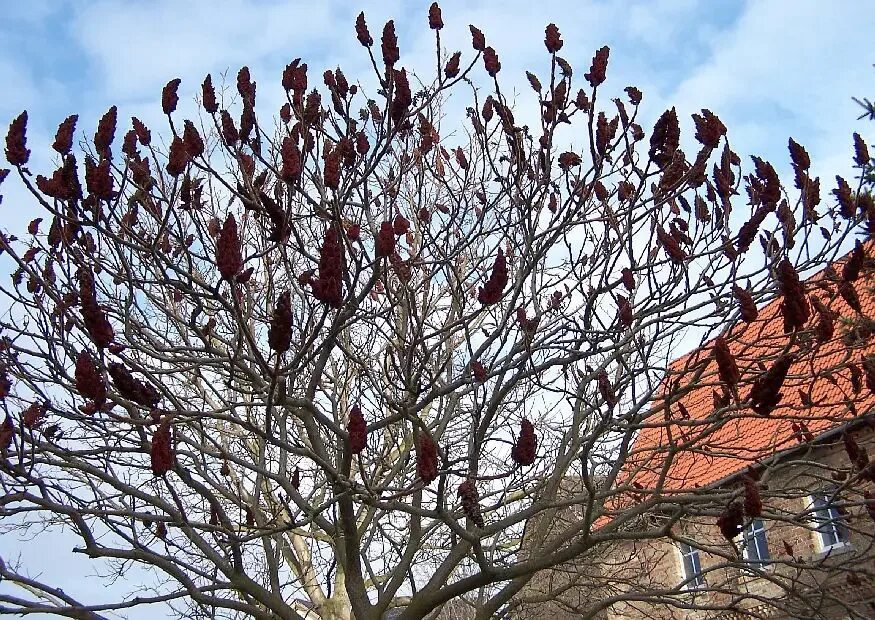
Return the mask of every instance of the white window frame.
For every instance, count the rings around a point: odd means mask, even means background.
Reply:
[[[676,546],[679,558],[680,571],[685,582],[683,589],[689,591],[697,591],[703,589],[706,585],[701,562],[701,555],[699,549],[684,542],[679,541]],[[687,558],[690,558],[690,562],[694,568],[698,565],[698,572],[690,574],[687,569]]]
[[[746,563],[752,566],[763,568],[773,563],[768,546],[767,532],[764,520],[760,518],[754,518],[737,537],[737,541],[741,544],[742,552],[742,556]],[[748,549],[748,543],[752,536],[755,541],[760,534],[766,557],[751,558]],[[759,545],[757,546],[759,556]]]
[[[816,539],[819,551],[825,553],[845,548],[850,545],[848,524],[846,519],[839,511],[832,501],[834,495],[827,490],[810,495],[808,499],[812,522],[814,526],[813,533]],[[828,527],[836,542],[825,543],[825,532],[820,530],[824,526]],[[826,505],[822,508],[817,508],[816,504],[818,500]]]

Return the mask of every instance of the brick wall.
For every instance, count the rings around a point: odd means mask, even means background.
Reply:
[[[594,617],[609,619],[727,619],[758,615],[764,617],[845,619],[850,612],[835,600],[848,604],[863,618],[875,618],[875,607],[867,602],[875,597],[875,583],[853,578],[861,567],[872,573],[875,563],[872,521],[861,506],[847,507],[848,545],[825,552],[811,514],[810,493],[851,483],[833,481],[832,472],[848,469],[848,458],[838,437],[832,441],[806,449],[770,467],[764,479],[764,522],[770,557],[775,561],[757,571],[744,569],[748,566],[739,554],[741,543],[731,546],[720,533],[712,516],[683,519],[672,527],[673,535],[685,538],[697,547],[707,586],[699,591],[680,591],[678,587],[683,580],[681,557],[676,543],[668,539],[613,542],[586,555],[586,560],[539,573],[520,594],[521,603],[514,617],[522,619],[578,620],[594,601],[613,601],[609,610]],[[875,435],[869,429],[855,432],[858,441],[875,456]],[[859,493],[849,492],[838,496],[839,501],[860,501]],[[853,487],[859,491],[861,482],[855,481]],[[788,587],[794,594],[787,597]]]

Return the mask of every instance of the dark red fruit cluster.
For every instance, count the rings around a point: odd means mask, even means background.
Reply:
[[[480,509],[479,502],[479,494],[472,480],[466,480],[459,485],[458,490],[458,496],[460,497],[463,511],[468,518],[469,518],[480,528],[484,527],[484,523]]]
[[[429,484],[438,477],[438,453],[436,445],[428,433],[420,433],[417,440],[416,450],[417,473],[424,484]]]
[[[744,514],[744,507],[741,502],[734,501],[727,506],[717,520],[717,525],[724,537],[730,542],[741,533],[743,528]]]
[[[310,282],[314,296],[320,301],[333,308],[340,308],[343,302],[343,283],[345,268],[345,253],[343,243],[341,239],[339,225],[333,224],[328,227],[320,252],[318,278],[310,280]]]
[[[790,355],[782,355],[767,371],[763,373],[755,380],[748,397],[751,407],[757,414],[765,416],[769,415],[779,403],[783,395],[780,391],[794,357]]]
[[[268,343],[271,349],[280,354],[288,350],[290,346],[292,335],[292,331],[293,317],[291,305],[291,295],[290,291],[285,291],[278,299],[273,314],[268,332]]]
[[[366,422],[359,406],[354,404],[349,413],[348,425],[347,429],[349,438],[349,449],[352,454],[359,454],[364,450],[367,444],[367,433]]]
[[[504,289],[507,285],[508,281],[508,271],[505,256],[503,251],[500,247],[493,265],[492,272],[484,287],[480,288],[478,295],[478,301],[484,305],[492,305],[498,303],[501,299]]]
[[[168,416],[160,424],[153,435],[151,449],[151,467],[155,476],[162,476],[169,471],[175,466],[176,460],[174,451],[170,419]]]
[[[536,458],[537,442],[533,424],[526,418],[522,418],[520,433],[511,451],[511,457],[517,463],[523,466],[529,466],[533,464]]]
[[[98,408],[103,406],[106,400],[107,391],[107,387],[102,374],[97,367],[91,355],[87,350],[82,350],[77,358],[74,375],[76,388],[79,393],[84,397],[93,401]]]
[[[238,232],[238,228],[236,220],[233,214],[229,213],[221,229],[217,243],[216,252],[216,263],[222,278],[228,281],[232,281],[242,268],[243,263],[242,250]]]

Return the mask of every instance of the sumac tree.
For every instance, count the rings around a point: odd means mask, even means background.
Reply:
[[[208,74],[200,86],[170,79],[160,98],[169,126],[160,133],[110,108],[80,152],[72,144],[86,122],[74,115],[61,122],[55,142],[56,170],[33,171],[27,112],[12,120],[6,137],[4,183],[22,183],[42,212],[22,239],[4,233],[0,246],[16,266],[4,293],[12,307],[1,321],[0,396],[5,415],[0,435],[0,515],[9,531],[35,523],[66,524],[87,558],[152,567],[163,579],[137,603],[173,601],[186,617],[369,619],[399,607],[403,619],[423,618],[465,600],[478,619],[500,615],[535,573],[560,563],[589,557],[628,531],[596,526],[615,498],[615,485],[636,430],[653,423],[649,404],[682,336],[717,336],[731,321],[756,319],[757,306],[783,295],[787,330],[809,334],[822,314],[811,308],[799,276],[830,261],[861,220],[875,221],[875,208],[841,179],[835,199],[822,197],[805,149],[790,141],[797,187],[787,191],[770,163],[756,158],[747,173],[720,118],[704,109],[687,130],[672,107],[650,129],[640,124],[641,90],[610,84],[610,50],[604,46],[573,70],[556,25],[546,26],[544,62],[528,76],[540,115],[519,120],[502,87],[501,53],[472,25],[472,50],[450,51],[439,43],[444,18],[435,4],[428,15],[441,65],[428,79],[405,69],[392,21],[374,32],[362,14],[353,27],[375,74],[359,80],[336,69],[320,73],[298,58],[279,76],[262,76],[258,94],[276,81],[287,97],[281,108],[258,113],[255,78],[245,66],[223,94]],[[132,603],[91,606],[3,564],[3,581],[26,586],[26,597],[0,596],[3,611],[95,617]],[[773,407],[789,359],[777,352],[753,390],[763,415]],[[752,390],[721,339],[719,378],[742,400]],[[442,109],[449,93],[470,103],[464,127],[442,126]],[[572,504],[583,510],[565,530],[544,534],[551,514]],[[197,119],[180,119],[178,100],[195,95],[200,105]],[[581,481],[569,498],[564,479]],[[520,554],[524,536],[536,547]]]

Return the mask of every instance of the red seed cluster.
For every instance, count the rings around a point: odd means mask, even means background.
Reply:
[[[506,260],[503,249],[499,248],[498,253],[495,259],[490,276],[484,287],[481,287],[478,294],[478,300],[483,306],[496,304],[501,300],[503,292],[508,283],[509,278]]]
[[[177,107],[179,99],[177,92],[182,79],[176,78],[166,84],[162,91],[162,107],[164,114],[169,115],[175,111]]]
[[[239,139],[239,134],[233,120],[227,110],[221,110],[221,130],[224,144],[229,147],[235,146]]]
[[[514,461],[520,465],[525,466],[530,466],[535,462],[537,447],[537,441],[533,425],[527,418],[523,418],[521,424],[520,433],[511,451],[511,456]]]
[[[850,307],[859,314],[863,314],[863,312],[861,304],[853,282],[844,281],[839,284],[838,289],[839,294],[848,305]]]
[[[487,370],[479,360],[474,360],[471,364],[472,373],[474,378],[478,383],[482,383],[486,381],[488,376]]]
[[[416,446],[416,453],[417,473],[419,477],[427,486],[438,477],[438,455],[437,446],[429,435],[423,432],[419,434]]]
[[[493,47],[490,46],[485,48],[483,53],[484,65],[487,72],[491,77],[495,77],[501,68],[501,64],[498,58],[497,52],[495,51]]]
[[[401,236],[407,234],[410,230],[410,223],[408,219],[399,214],[397,214],[392,223],[394,235]]]
[[[750,219],[741,226],[737,239],[738,253],[744,253],[748,251],[751,244],[754,240],[761,224],[762,224],[770,212],[769,208],[761,207],[755,210]]]
[[[843,433],[843,441],[845,449],[850,461],[858,471],[862,471],[869,463],[869,458],[866,449],[858,444],[851,434]]]
[[[381,41],[381,49],[384,62],[387,67],[391,67],[399,60],[400,56],[394,22],[395,21],[391,20],[384,25]]]
[[[333,308],[340,308],[343,302],[343,282],[346,264],[344,248],[340,233],[340,228],[338,224],[333,224],[328,227],[320,252],[318,278],[310,281],[315,298]]]
[[[256,117],[253,102],[248,99],[243,99],[243,109],[241,115],[239,137],[241,141],[245,142],[249,141],[251,133],[256,124]],[[258,136],[256,135],[255,139],[258,140]]]
[[[788,143],[788,149],[790,153],[792,165],[795,175],[795,184],[798,189],[803,189],[809,180],[807,172],[810,167],[810,158],[807,152],[803,146],[796,142],[790,137]]]
[[[631,292],[635,286],[635,281],[633,271],[629,268],[623,268],[621,272],[621,280],[626,289]]]
[[[97,200],[112,200],[115,196],[113,189],[114,180],[111,173],[110,160],[106,158],[101,159],[99,163],[95,164],[94,160],[90,157],[86,157],[85,164],[85,172],[86,186],[90,194]]]
[[[30,154],[30,150],[26,148],[26,127],[28,118],[27,111],[23,111],[20,115],[13,120],[10,124],[6,138],[6,148],[5,153],[8,162],[15,166],[23,166],[28,162]]]
[[[212,79],[209,73],[204,80],[202,87],[202,104],[206,112],[213,114],[218,111],[218,104],[214,87],[212,83]]]
[[[756,195],[765,207],[773,210],[777,205],[781,198],[781,187],[780,180],[773,166],[768,162],[758,157],[753,156],[756,176],[749,179]]]
[[[837,317],[836,313],[831,310],[816,296],[811,296],[810,300],[818,316],[818,321],[815,330],[816,338],[819,343],[824,343],[829,341],[833,338],[835,330],[835,320]]]
[[[139,141],[144,146],[149,146],[151,143],[151,132],[140,120],[135,117],[132,117],[132,125]]]
[[[794,266],[785,258],[779,263],[777,276],[779,287],[783,297],[781,307],[784,319],[784,329],[785,333],[803,329],[810,316],[810,308],[797,272]]]
[[[110,158],[110,146],[114,138],[117,122],[117,107],[112,105],[99,121],[96,133],[94,137],[94,145],[97,153],[106,158]]]
[[[460,67],[461,52],[455,52],[450,58],[445,66],[444,70],[444,74],[447,79],[451,79],[459,75]]]
[[[222,278],[228,281],[232,281],[242,268],[243,264],[242,249],[238,233],[238,229],[236,220],[233,214],[229,213],[227,216],[218,238],[216,250],[216,263]]]
[[[744,475],[741,479],[744,486],[745,495],[744,496],[744,510],[746,515],[750,518],[756,518],[761,516],[763,505],[759,488],[755,480],[748,475]]]
[[[428,15],[429,27],[434,30],[439,30],[443,28],[444,24],[442,17],[441,10],[437,2],[433,2],[430,6]]]
[[[807,171],[810,167],[810,158],[804,147],[798,143],[791,137],[788,142],[788,149],[790,153],[792,164],[798,171]]]
[[[190,158],[195,158],[203,154],[205,150],[205,146],[203,140],[191,120],[185,120],[184,125],[183,139],[186,151]]]
[[[599,391],[602,397],[611,409],[618,403],[618,399],[616,395],[607,373],[603,368],[597,375],[597,382]]]
[[[485,51],[486,47],[486,42],[484,34],[476,27],[470,24],[469,28],[472,36],[472,46],[475,51],[481,52]]]
[[[724,537],[730,542],[741,533],[743,529],[744,513],[744,507],[741,502],[734,501],[727,506],[717,520],[717,525]]]
[[[631,327],[634,319],[632,307],[628,298],[620,294],[616,294],[616,301],[618,308],[618,320],[621,325],[626,328]]]
[[[677,264],[682,264],[687,257],[686,253],[680,246],[675,237],[665,232],[662,226],[658,225],[656,228],[657,239],[659,243],[663,248],[670,259]]]
[[[160,401],[160,395],[154,387],[141,381],[133,376],[129,369],[120,363],[114,362],[109,365],[108,370],[113,382],[114,386],[122,396],[134,402],[154,410]]]
[[[393,73],[394,90],[390,110],[390,116],[396,124],[400,124],[406,116],[409,108],[412,103],[412,94],[405,68]]]
[[[545,45],[549,53],[553,54],[561,50],[563,43],[558,27],[554,23],[550,23],[545,29]]]
[[[5,366],[0,365],[0,400],[5,400],[9,393],[11,389],[12,383],[9,377],[8,371]]]
[[[769,415],[779,403],[783,395],[780,391],[793,359],[792,355],[782,355],[768,370],[760,375],[754,382],[748,397],[751,408],[758,414],[765,416]]]
[[[0,427],[0,454],[5,455],[11,446],[15,435],[15,426],[11,416],[7,413],[3,423]]]
[[[628,96],[631,104],[635,106],[640,105],[642,98],[642,92],[637,87],[633,86],[629,86],[624,89]]]
[[[406,283],[410,280],[412,273],[410,261],[406,261],[402,259],[399,253],[396,250],[389,258],[389,262],[400,281]]]
[[[349,438],[349,449],[352,454],[359,454],[364,450],[367,444],[367,433],[366,422],[359,406],[355,405],[350,409],[347,429]]]
[[[608,46],[604,46],[595,52],[590,69],[584,76],[593,88],[597,87],[605,81],[610,49]]]
[[[80,288],[79,295],[84,326],[95,344],[100,348],[106,348],[112,341],[114,337],[114,331],[106,316],[104,311],[97,302],[96,292],[93,275],[87,268],[81,268],[78,274]]]
[[[473,481],[467,480],[460,484],[457,491],[460,498],[463,511],[466,516],[471,519],[474,524],[481,528],[485,526],[480,509],[479,502],[479,495]]]
[[[368,30],[363,11],[357,17],[355,27],[357,38],[362,45],[366,47],[369,47],[373,45],[373,39]]]
[[[695,139],[706,147],[712,149],[717,147],[721,138],[726,134],[727,129],[720,119],[709,110],[703,108],[702,115],[694,114],[692,115],[696,129]]]
[[[301,153],[297,145],[297,141],[292,136],[286,136],[283,140],[281,151],[282,162],[281,177],[286,183],[293,184],[300,179],[302,171],[302,158]]]
[[[78,178],[75,159],[74,155],[67,155],[64,160],[64,165],[60,168],[54,171],[51,178],[48,179],[41,175],[37,175],[36,180],[37,187],[46,195],[60,200],[77,200],[82,198],[82,190]]]
[[[52,147],[55,151],[63,155],[69,154],[72,149],[73,138],[75,131],[75,127],[79,116],[74,114],[67,117],[59,126]]]
[[[673,107],[664,112],[656,122],[651,136],[649,154],[650,159],[662,169],[669,165],[679,147],[680,139],[680,128],[676,111]]]
[[[740,313],[742,320],[750,324],[758,318],[758,309],[750,293],[746,290],[737,285],[733,285],[733,294],[739,303],[740,309]]]
[[[238,70],[237,81],[237,90],[245,102],[247,100],[254,105],[256,89],[256,84],[251,81],[250,71],[247,65]]]
[[[377,257],[390,257],[395,250],[396,240],[392,223],[387,220],[381,223],[380,228],[375,241],[375,251]]]
[[[40,427],[45,420],[45,416],[47,412],[47,408],[44,404],[32,403],[29,407],[22,412],[22,426],[29,429],[34,429]]]
[[[843,267],[842,274],[842,281],[847,282],[856,281],[859,277],[866,257],[864,248],[858,240],[850,257]]]
[[[560,168],[566,171],[573,167],[579,166],[581,163],[581,158],[578,154],[571,151],[566,151],[559,155],[558,161]]]
[[[858,166],[863,167],[868,166],[870,162],[870,157],[868,152],[868,148],[865,142],[859,134],[855,132],[853,135],[855,154],[855,162]]]
[[[102,374],[97,367],[91,355],[87,350],[82,350],[77,358],[74,376],[76,389],[82,396],[93,401],[98,407],[102,407],[106,400],[107,391],[107,387]]]
[[[282,83],[286,91],[292,91],[293,95],[293,103],[297,106],[302,104],[307,87],[307,69],[308,67],[306,63],[300,63],[300,59],[296,59],[286,67],[283,74]]]
[[[270,326],[268,333],[268,343],[270,348],[280,354],[288,350],[290,346],[292,335],[292,331],[293,317],[291,305],[291,295],[290,291],[285,291],[279,298],[273,313]]]
[[[867,388],[875,395],[875,354],[868,354],[863,357],[861,362]]]
[[[717,363],[720,380],[726,385],[731,388],[736,386],[740,378],[740,373],[737,364],[725,338],[721,335],[715,339],[713,350],[715,358]]]
[[[324,186],[335,190],[339,188],[340,180],[340,175],[341,153],[339,148],[333,148],[327,147],[325,158],[323,177]]]
[[[123,140],[122,152],[131,158],[135,158],[139,156],[139,153],[137,149],[137,139],[136,130],[130,129],[125,134]]]
[[[174,177],[177,177],[184,173],[189,161],[189,152],[184,140],[176,135],[171,143],[168,156],[168,161],[166,167],[167,173]]]
[[[155,476],[162,476],[175,467],[176,460],[174,451],[170,419],[167,417],[160,424],[153,435],[150,455],[151,457],[151,467]]]

